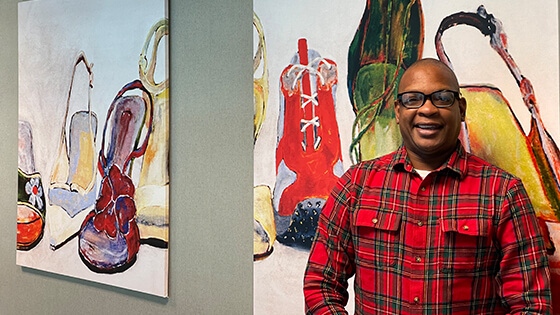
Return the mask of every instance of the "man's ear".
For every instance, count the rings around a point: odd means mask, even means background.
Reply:
[[[396,100],[395,99],[394,105],[394,109],[395,113],[396,123],[399,124],[399,111],[400,105],[398,101]]]
[[[461,121],[465,121],[465,119],[467,104],[466,99],[463,97],[462,96],[459,100],[459,105],[461,116]]]

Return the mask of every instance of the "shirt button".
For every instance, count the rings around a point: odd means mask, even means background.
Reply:
[[[422,221],[418,221],[417,224],[419,227],[423,226],[423,222]]]
[[[426,189],[426,187],[421,187],[421,191],[425,191]]]
[[[463,230],[467,231],[468,229],[469,231],[469,226],[465,225],[463,226]]]
[[[379,219],[376,218],[372,219],[372,223],[375,224],[379,223],[378,222],[378,220]]]
[[[420,302],[420,298],[417,296],[415,297],[413,298],[415,299],[413,299],[416,304],[418,304]]]
[[[420,256],[417,256],[415,259],[416,262],[420,263],[422,260]]]

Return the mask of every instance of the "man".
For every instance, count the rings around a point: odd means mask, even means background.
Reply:
[[[340,179],[323,208],[305,275],[304,288],[307,314],[344,314],[348,298],[347,280],[354,275],[355,314],[551,314],[550,277],[546,253],[533,208],[519,179],[466,152],[457,137],[466,111],[466,100],[460,96],[457,78],[446,65],[435,59],[423,59],[410,66],[402,76],[395,105],[396,117],[403,139],[403,145],[391,154],[352,166]]]

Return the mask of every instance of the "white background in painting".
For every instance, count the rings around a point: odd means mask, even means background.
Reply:
[[[317,51],[324,57],[334,60],[338,65],[339,81],[336,102],[344,166],[348,168],[351,162],[348,153],[351,136],[351,127],[354,117],[346,88],[347,60],[348,48],[362,16],[366,0],[346,2],[333,0],[315,1],[294,1],[254,0],[254,10],[263,24],[267,47],[270,91],[266,116],[260,135],[255,145],[254,184],[274,187],[275,175],[275,155],[276,133],[279,104],[279,76],[297,50],[297,40],[303,37],[307,39],[309,48]],[[436,57],[434,42],[435,33],[441,20],[446,16],[460,11],[475,12],[480,3],[485,4],[487,11],[502,21],[508,40],[509,50],[524,76],[530,79],[534,87],[544,124],[556,142],[560,143],[558,51],[558,3],[550,0],[533,2],[504,0],[482,1],[461,0],[455,1],[426,1],[421,2],[425,20],[425,30],[424,57]],[[530,119],[514,79],[503,62],[489,44],[489,39],[472,27],[458,26],[445,32],[443,38],[444,46],[453,64],[461,84],[491,84],[500,88],[510,103],[518,119],[527,133]],[[276,242],[273,254],[265,260],[254,263],[254,314],[303,314],[303,275],[308,253],[284,246]],[[348,309],[353,312],[352,297]]]
[[[98,116],[97,153],[100,148],[102,132],[108,107],[119,90],[126,84],[138,78],[138,62],[140,53],[152,25],[167,15],[165,0],[108,0],[98,1],[42,0],[19,3],[18,11],[19,73],[19,119],[29,121],[33,129],[36,168],[41,173],[44,189],[48,190],[48,182],[57,152],[74,62],[79,51],[83,50],[89,62],[93,63],[94,87],[91,93],[91,108]],[[77,237],[56,251],[49,250],[49,237],[47,229],[43,239],[35,248],[28,251],[17,251],[16,260],[19,265],[161,296],[167,295],[167,250],[141,244],[136,263],[125,272],[109,275],[93,273],[83,264],[77,253]],[[77,110],[85,110],[87,105],[87,76],[82,63],[77,68],[69,111],[70,115]],[[166,74],[166,57],[158,56],[159,65],[155,81],[159,83]],[[165,44],[161,43],[159,48],[165,51]],[[50,214],[47,207],[47,221]]]

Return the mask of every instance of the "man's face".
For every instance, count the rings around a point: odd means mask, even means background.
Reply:
[[[447,158],[455,148],[461,125],[466,109],[466,102],[464,98],[457,98],[450,107],[441,108],[435,107],[429,96],[425,101],[424,105],[416,109],[408,109],[398,102],[395,103],[396,117],[404,143],[411,158],[424,162],[434,158],[439,159],[443,157]],[[444,90],[459,91],[459,86],[451,71],[441,65],[430,63],[423,63],[414,66],[407,70],[400,81],[398,93],[409,92],[420,92],[426,94],[430,94],[436,91]]]

